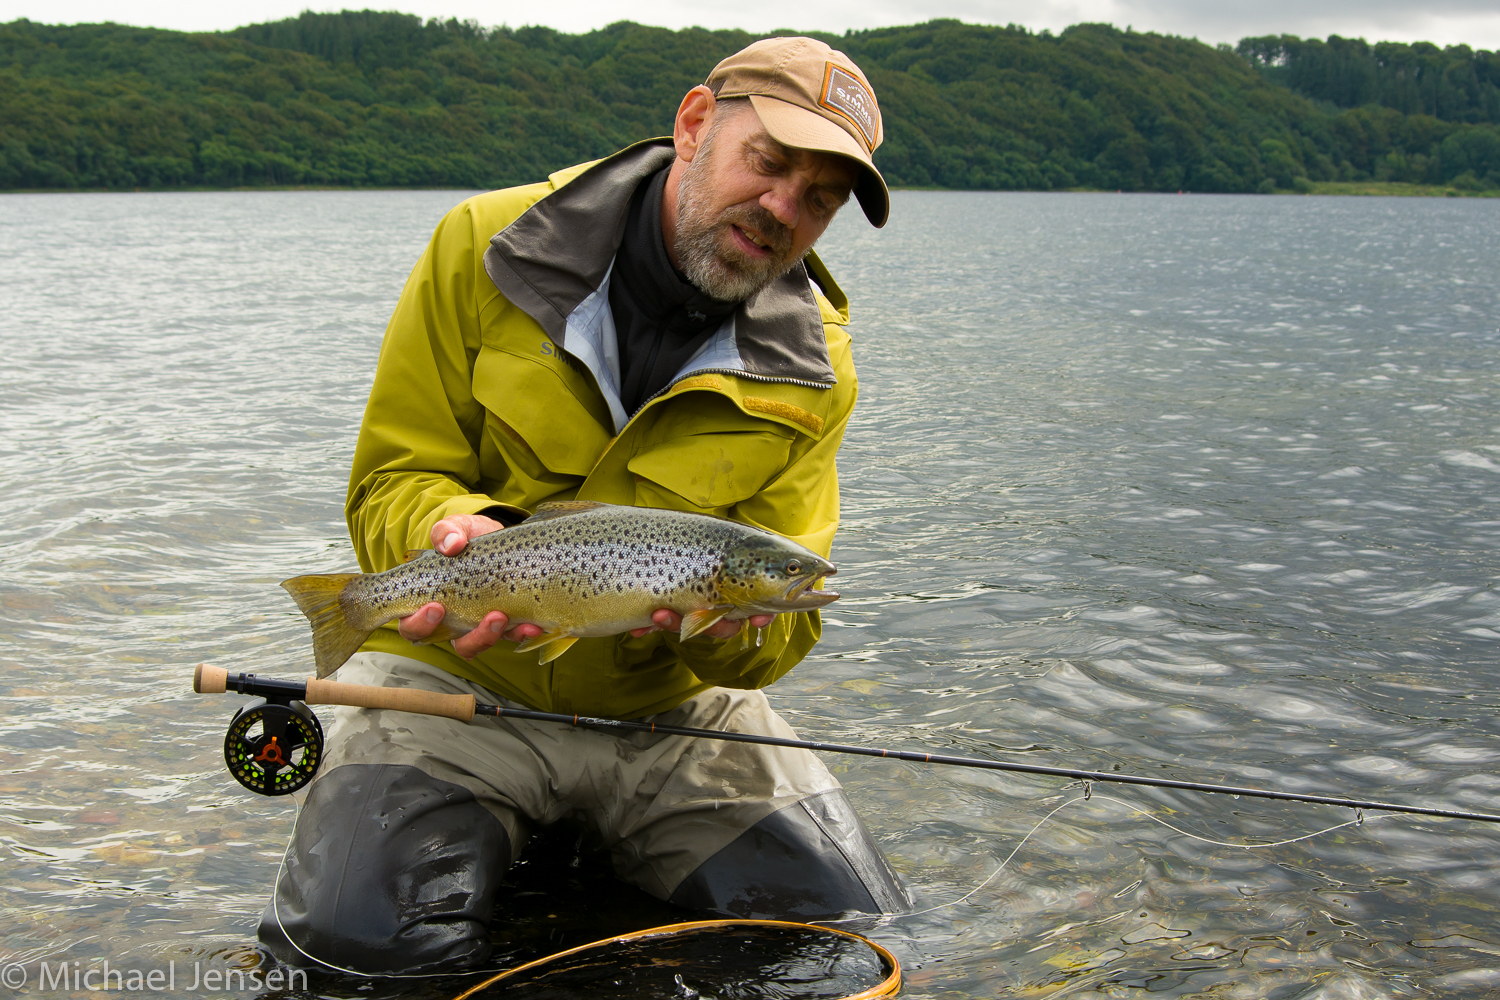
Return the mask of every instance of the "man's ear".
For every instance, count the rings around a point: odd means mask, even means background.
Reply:
[[[689,91],[682,100],[675,119],[673,138],[677,157],[686,162],[692,162],[706,135],[706,130],[716,105],[716,98],[708,87],[700,85]]]

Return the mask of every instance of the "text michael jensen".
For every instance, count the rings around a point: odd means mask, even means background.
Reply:
[[[201,969],[201,962],[193,962],[190,977],[187,968],[179,977],[175,961],[171,961],[166,969],[145,970],[113,967],[107,960],[100,965],[84,965],[78,962],[37,963],[36,990],[136,991],[141,990],[175,991],[256,992],[267,989],[308,989],[306,970],[275,968],[265,972],[258,969]]]

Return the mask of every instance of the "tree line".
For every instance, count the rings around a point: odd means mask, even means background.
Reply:
[[[1376,105],[1408,114],[1429,116],[1448,121],[1500,123],[1500,53],[1472,49],[1464,45],[1441,48],[1430,43],[1411,44],[1384,42],[1371,45],[1362,39],[1347,39],[1334,35],[1325,41],[1284,35],[1242,39],[1235,50],[1261,72],[1268,80],[1341,109]]]
[[[659,29],[625,22],[576,36],[538,27],[511,29],[369,11],[303,15],[223,33],[187,33],[108,24],[51,26],[21,20],[0,26],[0,189],[121,189],[285,185],[494,187],[538,180],[551,171],[668,131],[678,100],[720,59],[756,38],[745,32]],[[1084,23],[1058,33],[946,21],[818,37],[847,52],[867,71],[881,101],[888,135],[875,160],[892,185],[982,189],[1246,192],[1303,188],[1321,180],[1387,180],[1500,188],[1500,120],[1495,53],[1280,36],[1215,47],[1187,39]]]

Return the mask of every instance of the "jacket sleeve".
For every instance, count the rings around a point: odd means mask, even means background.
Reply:
[[[834,360],[839,380],[822,435],[816,439],[798,438],[785,469],[761,491],[732,507],[728,515],[733,519],[775,531],[827,557],[839,522],[839,489],[835,460],[857,397],[857,381],[846,341]],[[765,631],[761,647],[752,642],[747,650],[739,638],[724,640],[697,638],[684,642],[668,632],[665,639],[694,673],[704,681],[731,688],[758,688],[768,686],[789,671],[810,652],[821,636],[821,614],[817,611],[779,614]]]
[[[408,549],[429,548],[431,526],[445,516],[482,511],[496,502],[478,490],[480,467],[478,452],[484,413],[471,391],[471,368],[480,344],[475,288],[477,261],[473,223],[466,205],[459,205],[443,219],[407,281],[385,333],[374,380],[357,441],[346,502],[346,519],[359,563],[366,572],[378,572],[399,564]]]

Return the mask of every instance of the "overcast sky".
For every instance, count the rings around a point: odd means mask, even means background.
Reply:
[[[1233,42],[1247,35],[1279,33],[1323,37],[1331,33],[1371,40],[1425,40],[1445,44],[1466,43],[1478,48],[1500,49],[1500,0],[1261,0],[1234,2],[1223,0],[803,0],[759,0],[755,3],[678,0],[583,0],[543,3],[514,0],[382,0],[327,2],[300,0],[131,0],[0,0],[0,22],[23,17],[46,23],[76,23],[111,20],[138,25],[188,30],[216,30],[292,16],[304,9],[325,11],[368,6],[423,15],[472,19],[485,26],[540,24],[571,32],[587,31],[621,19],[675,28],[693,25],[763,31],[786,28],[833,31],[915,23],[939,16],[979,23],[1018,23],[1034,30],[1056,30],[1081,21],[1103,21],[1119,26],[1196,37],[1208,43]]]

